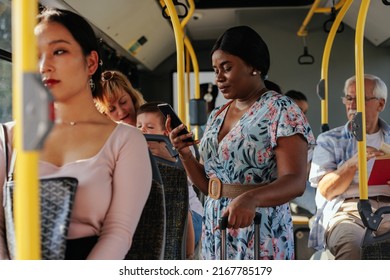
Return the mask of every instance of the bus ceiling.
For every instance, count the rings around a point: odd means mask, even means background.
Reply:
[[[162,16],[162,6],[155,0],[136,0],[118,1],[96,0],[41,0],[40,3],[45,6],[51,6],[74,10],[89,20],[95,28],[97,35],[103,39],[106,46],[110,49],[115,50],[115,54],[110,56],[129,63],[136,65],[138,69],[152,71],[166,59],[176,52],[174,33],[170,21]],[[239,24],[241,18],[256,18],[263,16],[291,13],[299,15],[303,22],[302,12],[309,11],[315,0],[230,0],[195,0],[195,11],[191,19],[186,26],[185,31],[192,43],[203,41],[214,41],[227,27]],[[374,46],[390,46],[390,17],[382,2],[383,1],[371,1],[366,23],[365,36]],[[354,29],[360,1],[354,1],[343,20],[344,24]],[[321,0],[318,8],[330,8],[342,0]],[[307,25],[308,35],[310,35],[310,21]],[[177,0],[177,2],[187,4],[187,0]],[[313,16],[318,16],[316,12]]]

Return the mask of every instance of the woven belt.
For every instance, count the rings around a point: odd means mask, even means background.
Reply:
[[[208,188],[208,194],[211,198],[216,199],[218,199],[222,197],[234,198],[250,190],[252,190],[265,185],[267,184],[246,184],[248,185],[240,184],[228,184],[222,183],[220,179],[216,177],[212,177],[214,178],[210,178]]]

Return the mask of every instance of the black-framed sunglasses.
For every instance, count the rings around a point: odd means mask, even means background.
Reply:
[[[101,74],[101,79],[103,82],[108,81],[112,79],[114,77],[115,73],[114,71],[106,71]]]

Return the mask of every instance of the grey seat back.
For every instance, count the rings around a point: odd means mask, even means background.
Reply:
[[[166,242],[164,259],[172,260],[181,259],[185,259],[186,253],[185,253],[187,221],[189,206],[187,175],[179,159],[175,150],[173,149],[168,137],[161,135],[146,135],[145,136],[148,141],[164,142],[166,148],[171,156],[168,159],[155,156],[162,179],[164,187],[164,191],[166,202]]]
[[[166,213],[164,188],[158,166],[152,154],[150,153],[153,175],[151,190],[148,198],[143,210],[141,217],[134,235],[131,248],[125,258],[127,260],[151,260],[164,259],[166,238]]]
[[[185,259],[185,254],[186,234],[188,210],[189,205],[187,179],[186,172],[182,168],[167,165],[167,164],[158,162],[159,169],[161,174],[164,186],[164,191],[166,199],[166,242],[164,259]]]

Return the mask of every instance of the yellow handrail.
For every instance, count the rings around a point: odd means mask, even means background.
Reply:
[[[194,73],[195,85],[195,92],[194,97],[196,98],[200,98],[200,92],[199,83],[200,85],[199,76],[199,66],[195,51],[194,50],[192,45],[188,37],[185,37],[184,40],[185,45],[190,55],[191,60]]]
[[[187,0],[188,4],[189,4],[189,8],[187,16],[181,21],[181,25],[182,29],[184,29],[186,25],[191,18],[195,10],[195,5],[193,0]]]
[[[175,8],[172,0],[164,0],[165,4],[167,7],[173,27],[174,31],[176,46],[177,63],[178,89],[178,114],[182,121],[186,123],[186,118],[184,102],[183,103],[184,93],[184,49],[183,34],[179,19]]]
[[[360,199],[368,200],[368,181],[367,170],[366,147],[366,132],[365,109],[365,99],[364,76],[364,57],[363,52],[364,34],[364,30],[368,9],[370,4],[370,0],[362,0],[357,20],[355,39],[355,56],[356,78],[356,88],[357,108],[357,112],[361,114],[361,118],[362,122],[361,127],[362,137],[362,141],[358,141],[358,154],[359,160],[358,164],[359,176],[359,185]]]
[[[190,97],[191,81],[190,77],[191,67],[190,54],[189,50],[186,45],[186,41],[185,40],[187,38],[185,35],[184,39],[185,53],[185,74],[186,79],[185,104],[186,116],[190,115],[189,114],[189,103]],[[189,128],[190,130],[190,125],[188,117],[185,123],[188,129]]]
[[[199,81],[199,67],[196,55],[190,40],[189,40],[187,36],[185,36],[184,41],[185,46],[189,53],[191,60],[193,68],[195,79],[195,98],[200,98],[200,90],[199,86],[200,82]],[[195,5],[193,0],[188,0],[189,8],[188,16],[183,20],[182,25],[183,30],[188,21],[192,16],[195,10]],[[186,20],[186,22],[183,21]]]
[[[315,12],[316,13],[330,13],[332,10],[333,9],[328,7],[326,8],[318,8],[319,3],[320,5],[321,0],[315,0],[315,1],[312,5],[307,15],[299,29],[297,33],[298,36],[302,37],[307,36],[307,30],[306,28],[311,19]],[[341,8],[344,4],[346,0],[342,0],[334,6],[334,9],[337,10]]]
[[[200,90],[199,71],[199,67],[197,58],[194,50],[190,41],[187,36],[184,39],[184,43],[186,47],[187,52],[188,52],[191,59],[192,64],[194,73],[194,77],[195,81],[194,80],[195,89],[195,93],[194,97],[197,99],[201,98],[200,97]],[[198,128],[197,125],[194,129],[194,134],[198,136]],[[188,128],[190,129],[190,125],[189,121],[186,123]],[[188,92],[189,94],[189,89]]]
[[[322,61],[321,76],[321,80],[324,84],[324,99],[321,99],[321,123],[323,126],[328,124],[328,77],[329,61],[331,49],[334,41],[335,36],[340,24],[346,13],[352,4],[353,0],[340,1],[345,3],[336,17],[334,22],[330,30],[324,49]]]
[[[191,43],[187,36],[184,35],[184,29],[186,25],[192,16],[195,10],[195,5],[193,0],[188,0],[189,10],[187,15],[180,24],[181,32],[175,31],[175,28],[179,28],[175,25],[174,18],[176,17],[178,22],[178,16],[173,4],[173,11],[175,16],[171,18],[172,24],[174,29],[176,43],[177,54],[177,58],[178,88],[178,115],[187,126],[190,129],[189,119],[187,118],[188,114],[188,105],[190,89],[189,88],[190,85],[189,80],[189,62],[191,61],[194,73],[195,79],[195,98],[200,98],[199,75],[199,67],[195,52]],[[179,61],[179,55],[182,60],[184,51],[184,47],[186,51],[186,64],[187,82],[187,95],[185,94],[184,85],[184,62]],[[172,13],[167,4],[167,1],[160,0],[160,5],[166,5],[168,10],[169,15],[173,14]],[[181,43],[177,40],[183,41],[184,46],[181,51],[177,45]],[[179,73],[181,68],[183,69],[183,73]],[[182,91],[179,90],[182,86]]]
[[[306,28],[312,17],[315,11],[320,3],[321,0],[315,0],[315,1],[312,5],[307,15],[297,33],[297,35],[302,37],[307,36],[307,30]]]
[[[186,25],[192,16],[195,10],[195,5],[193,0],[188,0],[189,10],[187,16],[182,20],[181,25],[183,32],[184,38],[184,44],[186,51],[186,62],[187,84],[187,91],[185,102],[185,107],[186,111],[185,116],[185,123],[189,130],[191,130],[190,125],[189,118],[186,117],[189,116],[189,111],[190,89],[190,65],[192,64],[194,72],[195,84],[195,98],[199,98],[200,94],[199,81],[199,70],[198,63],[195,52],[191,43],[187,36],[184,34],[184,30]],[[197,135],[197,129],[199,128],[195,127],[195,134]]]
[[[23,148],[23,96],[22,92],[23,78],[23,74],[28,73],[35,73],[37,69],[36,39],[33,31],[36,21],[37,9],[38,5],[36,0],[12,0],[12,40],[13,66],[13,117],[16,122],[15,129],[15,149],[17,152],[17,159],[15,169],[15,182],[16,184],[14,196],[15,231],[16,237],[16,258],[22,260],[31,260],[40,259],[41,254],[40,249],[40,219],[38,169],[38,160],[39,156],[37,151],[25,151]]]
[[[318,8],[313,12],[318,13],[327,13],[331,12],[332,8],[330,7],[325,7],[321,8]],[[334,8],[335,10],[339,10],[344,4],[345,1],[346,3],[346,0],[343,0],[339,1],[335,6],[334,4]]]

